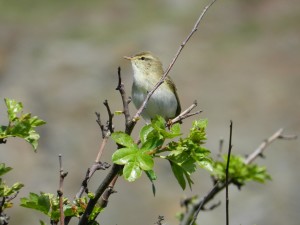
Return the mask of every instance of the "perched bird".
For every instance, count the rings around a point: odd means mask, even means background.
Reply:
[[[126,56],[123,58],[130,60],[132,65],[133,71],[132,99],[133,102],[137,109],[141,106],[145,99],[147,95],[160,80],[164,73],[163,67],[161,61],[156,57],[149,52],[142,52],[130,57]],[[180,101],[177,94],[175,84],[168,75],[163,84],[160,85],[150,98],[146,106],[141,115],[145,119],[147,123],[151,121],[156,115],[160,115],[167,121],[179,115],[181,111]]]

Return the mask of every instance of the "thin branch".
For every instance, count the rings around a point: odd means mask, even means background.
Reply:
[[[187,118],[201,113],[203,111],[197,111],[193,113],[189,113],[197,106],[197,101],[193,101],[195,102],[188,108],[179,115],[170,121],[171,124],[177,123],[182,121],[183,120]]]
[[[187,212],[185,213],[180,225],[188,225],[195,214],[200,207],[200,210],[204,209],[205,204],[206,204],[216,196],[219,192],[225,188],[226,184],[227,183],[222,183],[218,181],[216,181],[216,182],[212,188],[204,197],[200,198],[194,203],[189,205],[188,208]],[[280,129],[277,131],[263,142],[259,146],[256,150],[245,159],[245,164],[251,164],[257,157],[261,155],[266,148],[267,147],[276,140],[278,139],[291,140],[297,138],[297,136],[293,135],[282,135],[283,131],[284,130]],[[231,182],[229,179],[228,183],[230,184]]]
[[[124,95],[121,94],[123,102],[125,105],[124,110],[124,114],[128,112],[125,116],[126,122],[125,133],[130,135],[137,121],[145,107],[149,99],[158,87],[163,83],[167,76],[169,72],[175,63],[180,53],[191,37],[197,30],[200,22],[208,9],[216,0],[213,0],[209,5],[205,7],[203,11],[195,24],[193,29],[181,45],[178,51],[168,68],[164,74],[161,79],[148,94],[142,105],[134,116],[130,121],[128,116],[129,114],[129,109],[127,112],[126,108],[129,102]],[[97,202],[113,179],[114,179],[123,167],[119,165],[113,164],[113,165],[110,171],[99,186],[95,193],[94,198],[89,200],[85,211],[81,217],[78,225],[83,225],[87,224],[90,213],[91,214],[94,207]],[[118,70],[119,80],[119,84],[122,84],[121,79],[120,73],[120,69]],[[122,90],[121,85],[118,85],[117,90]]]
[[[148,94],[145,99],[143,103],[135,115],[132,120],[132,123],[136,123],[137,120],[140,116],[143,110],[145,109],[146,105],[150,98],[156,90],[165,80],[170,71],[174,65],[181,52],[187,43],[193,35],[198,29],[199,25],[207,11],[216,1],[217,0],[214,0],[204,8],[201,14],[195,24],[192,30],[188,35],[184,41],[183,41],[174,57],[169,65],[169,66],[160,80],[153,88]]]
[[[103,139],[106,135],[108,131],[107,127],[104,126],[101,121],[100,113],[96,112],[95,113],[96,117],[97,117],[96,121],[98,124],[101,130],[102,136]]]
[[[121,69],[122,68],[118,67],[118,85],[116,89],[117,90],[120,92],[122,100],[123,106],[123,111],[125,118],[125,128],[130,122],[130,118],[129,107],[130,99],[127,98],[125,90],[124,83],[122,82],[121,73]]]
[[[60,215],[60,225],[64,225],[64,218],[63,201],[63,185],[64,179],[67,175],[69,173],[65,172],[64,172],[62,164],[62,156],[63,155],[59,154],[59,169],[60,167],[59,174],[60,174],[59,189],[58,188],[57,193],[59,197],[59,201]]]
[[[229,225],[229,195],[228,191],[229,181],[229,171],[230,159],[232,147],[232,128],[233,124],[231,120],[230,122],[230,129],[229,144],[227,160],[226,171],[226,225]]]
[[[295,135],[288,135],[286,136],[282,135],[283,131],[282,127],[281,129],[280,129],[267,139],[261,143],[257,149],[245,159],[245,164],[249,164],[253,162],[258,156],[262,155],[263,151],[273,142],[277,139],[292,140],[297,138],[297,136]]]
[[[87,224],[89,216],[93,210],[94,207],[98,200],[102,195],[111,182],[119,172],[122,168],[122,166],[115,164],[114,163],[110,171],[104,179],[100,184],[95,193],[95,194],[94,198],[90,199],[88,203],[85,211],[81,217],[79,221],[79,225],[83,225]]]
[[[112,133],[114,132],[113,124],[112,121],[114,114],[112,114],[107,100],[105,100],[103,104],[104,104],[107,110],[108,116],[109,118],[107,122],[107,126],[111,134]]]
[[[111,181],[109,185],[105,191],[102,195],[99,201],[99,205],[102,209],[103,208],[107,207],[108,203],[108,200],[111,194],[116,193],[116,190],[115,192],[114,187],[118,178],[118,175],[116,175],[112,181]]]

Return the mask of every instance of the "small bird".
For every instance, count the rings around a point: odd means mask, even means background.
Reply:
[[[145,99],[147,95],[160,80],[164,73],[163,67],[161,61],[150,52],[141,52],[131,57],[125,56],[123,58],[130,60],[132,65],[133,71],[132,99],[135,106],[138,110]],[[161,116],[167,121],[179,115],[181,111],[180,101],[177,94],[175,84],[168,75],[163,84],[160,85],[150,98],[146,106],[141,115],[145,120],[148,124],[157,114]]]

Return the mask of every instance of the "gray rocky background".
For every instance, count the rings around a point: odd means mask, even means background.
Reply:
[[[31,0],[0,0],[0,7],[0,123],[6,123],[3,98],[7,97],[22,101],[25,107],[25,112],[29,111],[47,121],[47,125],[39,129],[41,137],[38,153],[34,153],[28,144],[18,139],[10,139],[6,145],[0,145],[0,160],[15,169],[6,178],[8,184],[19,181],[26,185],[18,197],[28,196],[29,192],[56,192],[58,185],[58,153],[63,154],[64,168],[69,173],[65,181],[65,192],[70,199],[75,195],[87,168],[94,161],[101,139],[100,131],[95,121],[94,111],[100,111],[105,119],[106,112],[102,102],[107,98],[112,110],[121,110],[121,101],[118,93],[114,90],[117,84],[117,67],[121,65],[123,78],[128,94],[132,83],[131,66],[122,57],[144,50],[149,50],[159,56],[166,68],[208,1],[186,0],[125,1],[107,0],[98,1],[60,0],[45,1]],[[283,126],[287,134],[299,134],[300,128],[300,6],[298,0],[252,0],[232,0],[217,2],[207,13],[198,31],[185,48],[170,74],[176,83],[183,108],[188,107],[196,98],[202,111],[201,116],[209,119],[207,146],[216,156],[220,137],[224,137],[227,146],[230,119],[234,121],[233,142],[233,152],[243,155],[250,153],[266,138]],[[299,224],[300,217],[299,170],[299,140],[293,141],[277,141],[266,152],[266,160],[259,159],[257,163],[266,165],[274,180],[264,185],[250,182],[241,192],[234,187],[230,188],[230,216],[231,224],[251,225],[256,224]],[[182,191],[170,173],[169,164],[159,161],[155,168],[158,174],[156,198],[152,196],[151,187],[145,176],[133,184],[119,179],[116,188],[118,193],[112,196],[108,207],[100,218],[102,225],[135,225],[154,224],[158,215],[164,215],[168,224],[177,224],[175,214],[181,210],[179,204],[181,198],[195,194],[204,195],[211,187],[209,175],[203,170],[193,176],[195,183],[193,190]],[[7,211],[11,217],[11,224],[26,225],[39,224],[38,219],[46,219],[38,213],[19,207],[17,198],[14,208]],[[223,204],[212,212],[202,212],[199,217],[199,224],[225,224],[224,194],[216,197],[215,202],[222,200]],[[89,186],[92,192],[101,181],[106,172],[97,172]],[[110,157],[115,148],[114,143],[109,143],[102,159],[111,163]],[[123,129],[123,117],[115,117],[116,129]],[[192,119],[185,121],[183,130],[187,131]],[[131,105],[131,113],[136,110]]]

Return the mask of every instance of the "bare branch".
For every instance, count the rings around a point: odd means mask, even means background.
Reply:
[[[195,24],[192,30],[186,38],[182,43],[179,48],[177,52],[171,62],[169,66],[160,80],[153,88],[148,94],[145,99],[143,103],[133,118],[132,122],[135,123],[140,116],[143,110],[145,109],[146,105],[150,98],[157,89],[165,80],[170,71],[174,65],[181,52],[187,43],[193,35],[198,29],[199,25],[208,9],[217,1],[215,0],[212,1],[212,2],[205,7]]]
[[[177,123],[182,121],[183,120],[187,118],[201,113],[203,111],[197,111],[193,113],[189,113],[197,106],[197,102],[195,100],[194,103],[188,108],[179,115],[170,121],[171,124]]]
[[[114,114],[112,114],[107,100],[106,99],[103,103],[105,106],[107,110],[108,116],[109,118],[107,122],[107,127],[110,132],[111,133],[115,132],[114,131],[112,119],[113,119]]]
[[[292,140],[297,138],[297,136],[296,135],[292,135],[286,136],[282,135],[283,131],[282,127],[281,129],[280,129],[267,139],[261,143],[257,149],[245,159],[245,164],[249,164],[253,162],[258,156],[262,155],[263,152],[266,148],[269,145],[277,139]]]
[[[125,129],[125,133],[130,135],[137,121],[145,107],[149,99],[157,88],[163,83],[167,76],[169,72],[175,63],[180,53],[193,34],[197,31],[200,22],[208,9],[216,0],[214,0],[207,6],[206,6],[198,19],[193,29],[181,45],[178,51],[168,68],[164,74],[161,79],[148,94],[142,105],[137,112],[134,117],[130,120],[129,112],[128,107],[129,100],[127,98],[126,100],[125,91],[123,92],[120,71],[120,69],[118,69],[119,80],[119,84],[117,88],[120,92],[122,97],[124,111],[126,123]],[[94,198],[89,200],[88,204],[85,211],[81,217],[79,223],[81,225],[87,224],[89,216],[98,200],[103,194],[106,189],[116,176],[123,167],[119,165],[113,164],[112,168],[105,178],[99,186],[95,193]],[[198,113],[194,113],[193,115]]]
[[[190,224],[191,219],[193,218],[198,208],[203,209],[204,209],[205,205],[206,204],[211,200],[222,190],[226,187],[226,182],[222,183],[218,181],[216,181],[216,182],[212,188],[204,197],[200,198],[192,203],[187,207],[188,209],[183,218],[180,224],[181,225],[186,225]],[[291,140],[297,138],[295,135],[290,135],[286,136],[282,135],[284,129],[280,129],[277,131],[263,142],[259,146],[256,150],[245,159],[245,164],[251,164],[257,157],[261,155],[266,148],[267,147],[273,142],[278,139]],[[229,179],[228,184],[232,183]]]
[[[62,160],[62,156],[63,155],[59,154],[59,168],[60,168],[59,172],[60,176],[59,189],[58,188],[57,193],[59,197],[59,201],[60,215],[60,225],[64,225],[64,218],[63,201],[63,185],[64,179],[67,175],[68,173],[63,171]]]
[[[130,123],[130,118],[129,107],[130,99],[127,98],[124,86],[124,83],[122,82],[121,75],[121,69],[122,68],[118,67],[118,85],[116,89],[117,90],[120,92],[122,100],[123,106],[123,111],[125,118],[125,126]]]
[[[232,128],[233,124],[231,120],[230,123],[230,128],[229,145],[228,154],[227,158],[226,173],[226,225],[229,225],[229,195],[228,191],[229,181],[229,172],[230,158],[232,147]]]

